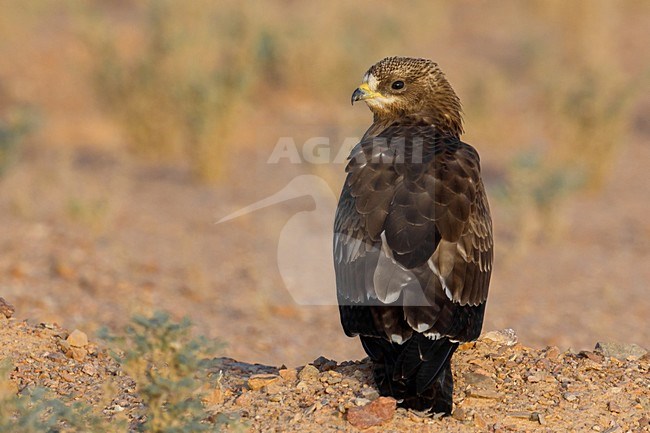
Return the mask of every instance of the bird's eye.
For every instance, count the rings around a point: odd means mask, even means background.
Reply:
[[[400,80],[399,80],[392,82],[391,88],[395,90],[399,90],[403,88],[404,88],[405,84],[404,81]]]

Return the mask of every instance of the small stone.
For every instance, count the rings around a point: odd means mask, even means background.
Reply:
[[[476,343],[477,342],[474,341],[465,343],[459,345],[457,351],[460,352],[471,350],[475,347],[476,347]]]
[[[375,399],[379,398],[379,394],[377,390],[373,388],[364,388],[361,390],[361,394],[366,398],[372,401],[373,400],[377,400]]]
[[[331,377],[329,377],[326,379],[327,383],[331,385],[340,383],[342,380],[342,378],[341,377],[333,376]]]
[[[353,403],[357,406],[363,406],[368,404],[372,401],[366,398],[355,398],[354,400],[353,398]]]
[[[647,350],[635,344],[610,343],[602,342],[598,342],[595,347],[595,350],[605,356],[616,358],[622,360],[637,360],[647,354]]]
[[[250,392],[243,392],[241,395],[236,398],[235,403],[236,405],[244,407],[248,407],[251,406],[252,402],[255,398],[252,394],[254,394]]]
[[[325,388],[325,393],[327,394],[331,394],[335,393],[335,389],[333,387],[329,386]]]
[[[483,389],[476,389],[471,387],[466,391],[468,397],[480,398],[491,399],[501,399],[502,395],[496,391]]]
[[[532,416],[533,416],[531,412],[525,411],[518,411],[514,412],[509,412],[507,415],[511,417],[523,419],[531,420]]]
[[[475,414],[473,418],[474,422],[474,425],[482,431],[485,431],[487,427],[487,423],[484,418],[479,415],[480,414]]]
[[[12,305],[8,303],[1,296],[0,298],[0,315],[1,315],[8,319],[12,317],[15,311],[15,309]]]
[[[609,411],[615,413],[620,413],[622,410],[620,406],[615,402],[614,401],[610,401],[607,406]]]
[[[319,370],[315,367],[309,364],[304,367],[303,368],[298,375],[298,376],[301,381],[306,381],[315,380],[318,378],[319,374]]]
[[[468,385],[471,385],[484,388],[495,388],[496,386],[492,378],[486,375],[479,373],[473,372],[469,372],[464,375],[465,380]]]
[[[515,345],[518,341],[518,337],[513,329],[502,329],[504,330],[492,331],[485,334],[480,337],[481,340],[485,340],[485,339],[493,341],[500,345],[511,346]]]
[[[483,374],[474,372],[469,372],[464,375],[465,380],[468,385],[466,392],[469,397],[492,399],[499,399],[503,396],[496,391],[496,384],[492,378]]]
[[[220,386],[217,386],[205,393],[202,397],[202,401],[209,407],[215,405],[222,404],[225,400],[225,394],[223,390]]]
[[[578,399],[578,395],[576,393],[568,392],[564,392],[562,395],[562,397],[566,400],[570,402],[572,402]]]
[[[65,353],[67,356],[75,360],[75,361],[82,362],[84,361],[87,355],[87,351],[83,348],[77,347],[70,347],[69,351]]]
[[[298,379],[297,378],[297,373],[296,369],[292,368],[290,369],[283,369],[279,370],[279,374],[282,379],[288,382],[293,382]]]
[[[272,374],[257,374],[250,376],[247,383],[250,390],[259,390],[264,387],[276,382],[280,380],[280,376]]]
[[[356,427],[363,429],[379,425],[393,418],[396,408],[396,400],[389,397],[380,397],[372,402],[361,407],[354,407],[349,409],[347,413],[347,419],[349,423]]]
[[[273,395],[280,394],[282,391],[283,387],[281,386],[279,381],[275,381],[275,382],[270,383],[265,387],[267,395]]]
[[[537,375],[531,375],[527,377],[527,381],[530,383],[537,383],[541,381],[542,380],[541,376]]]
[[[319,356],[319,357],[315,359],[312,363],[312,365],[318,368],[327,363],[331,361],[329,359],[324,357],[325,356]]]
[[[555,360],[559,359],[561,353],[558,347],[556,346],[550,346],[546,351],[546,358],[550,360]]]
[[[357,370],[353,372],[353,377],[357,379],[358,380],[363,380],[366,375],[362,371],[358,370]]]
[[[316,401],[315,403],[303,410],[303,414],[306,415],[310,415],[321,409],[323,405],[321,402],[322,401]]]
[[[452,416],[453,418],[459,420],[459,421],[463,421],[467,418],[467,414],[465,410],[463,408],[459,407],[458,407],[453,411]]]
[[[82,371],[86,374],[90,376],[94,376],[95,375],[97,371],[94,365],[88,363],[83,366]]]
[[[596,363],[601,363],[603,360],[603,354],[590,351],[580,351],[578,355],[579,356],[583,358],[586,358]]]
[[[80,348],[84,347],[88,345],[88,339],[87,335],[83,332],[77,329],[76,329],[70,333],[66,340],[70,345],[70,346]]]
[[[337,367],[337,362],[333,360],[328,359],[322,356],[321,356],[312,362],[313,365],[321,371],[328,371],[333,369]]]
[[[75,381],[75,377],[70,374],[64,371],[61,371],[59,374],[64,381],[71,383]]]
[[[43,355],[43,356],[51,361],[58,362],[64,362],[66,359],[65,355],[60,352],[48,352],[44,354]]]

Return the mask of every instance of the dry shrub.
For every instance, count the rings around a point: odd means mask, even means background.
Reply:
[[[187,160],[200,178],[217,178],[227,163],[230,132],[259,127],[246,122],[251,111],[272,110],[271,118],[301,115],[297,100],[326,109],[344,103],[365,69],[380,57],[398,54],[430,57],[440,61],[466,105],[469,142],[489,147],[506,169],[513,154],[540,154],[540,172],[571,171],[570,178],[578,171],[584,180],[572,190],[600,188],[623,141],[630,112],[647,77],[626,71],[619,48],[627,16],[647,7],[637,2],[503,2],[496,5],[480,4],[470,8],[466,2],[411,2],[407,5],[385,1],[331,2],[319,9],[308,3],[275,1],[170,2],[154,0],[99,7],[84,15],[97,65],[95,77],[98,94],[120,123],[135,153]],[[352,134],[362,132],[344,126]],[[271,148],[273,143],[258,143]],[[330,119],[336,124],[341,116]]]
[[[178,2],[167,0],[150,0],[136,8],[133,22],[112,17],[108,10],[87,10],[85,17],[85,30],[95,62],[94,75],[95,88],[100,99],[122,128],[131,150],[137,154],[160,159],[185,159],[197,177],[207,181],[218,180],[223,173],[224,149],[230,129],[234,126],[233,113],[240,103],[254,73],[255,46],[260,42],[256,29],[250,27],[244,6],[204,1],[190,2]]]
[[[487,67],[473,77],[467,112],[472,130],[478,143],[485,139],[512,154],[502,164],[504,176],[493,184],[493,196],[507,209],[505,226],[510,226],[514,242],[523,249],[530,243],[559,237],[565,225],[563,208],[568,199],[583,191],[596,192],[603,187],[619,154],[626,144],[632,111],[642,88],[648,85],[648,70],[634,73],[625,70],[617,43],[626,11],[610,2],[551,2],[531,3],[519,10],[517,15],[526,29],[515,29],[506,43],[508,55],[503,55],[503,62]]]

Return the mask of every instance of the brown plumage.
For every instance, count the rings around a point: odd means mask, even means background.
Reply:
[[[375,379],[381,394],[394,396],[405,407],[449,414],[452,408],[452,380],[450,360],[459,343],[476,339],[481,330],[491,271],[493,245],[490,213],[480,173],[479,157],[474,148],[459,139],[463,131],[460,101],[437,64],[429,60],[389,56],[371,67],[352,97],[352,101],[365,100],[374,115],[374,122],[352,151],[336,215],[334,231],[334,257],[341,322],[347,335],[360,337],[364,348],[373,362]]]

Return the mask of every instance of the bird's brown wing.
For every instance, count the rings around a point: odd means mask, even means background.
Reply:
[[[451,136],[441,136],[434,127],[424,124],[394,123],[377,134],[365,137],[353,150],[335,221],[334,257],[337,280],[337,291],[341,309],[342,322],[347,334],[369,335],[359,324],[367,326],[369,317],[380,333],[398,339],[408,338],[411,330],[457,338],[473,338],[480,329],[483,307],[479,317],[468,317],[469,312],[486,301],[492,261],[492,235],[490,215],[481,179],[478,154],[472,147]],[[359,306],[374,306],[361,317]],[[468,331],[467,320],[479,320],[477,332],[475,323]]]

